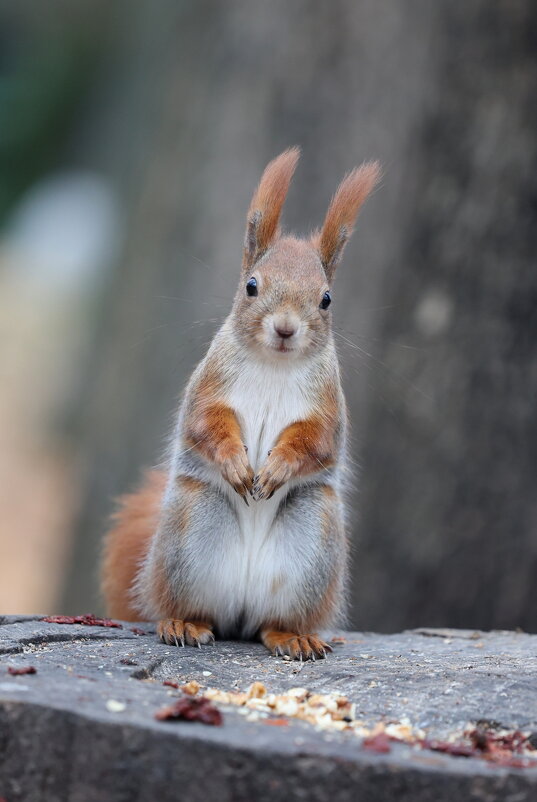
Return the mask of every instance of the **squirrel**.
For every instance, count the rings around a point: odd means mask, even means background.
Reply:
[[[322,227],[305,240],[282,233],[279,223],[282,209],[299,156],[299,148],[289,148],[267,165],[248,210],[240,282],[231,311],[189,381],[177,417],[166,469],[149,471],[140,490],[122,498],[103,548],[102,585],[109,615],[124,620],[156,620],[158,637],[168,645],[202,646],[218,637],[258,638],[275,655],[301,660],[323,658],[332,649],[317,633],[340,622],[345,606],[349,548],[345,527],[346,443],[347,415],[331,324],[331,291],[337,267],[361,206],[379,179],[379,163],[368,161],[346,175],[332,199]]]

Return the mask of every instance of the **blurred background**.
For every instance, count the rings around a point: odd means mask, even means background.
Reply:
[[[531,0],[333,0],[329,3],[246,0],[114,0],[23,0],[0,4],[0,611],[8,613],[99,612],[97,570],[100,541],[115,495],[134,487],[143,468],[161,459],[180,390],[230,306],[239,272],[245,215],[252,191],[267,161],[289,145],[300,144],[304,153],[285,209],[285,225],[302,233],[319,224],[340,177],[363,159],[380,158],[385,179],[362,213],[333,291],[336,332],[353,425],[353,457],[358,480],[353,502],[352,626],[387,631],[422,625],[537,629],[534,592],[537,575],[537,5]]]

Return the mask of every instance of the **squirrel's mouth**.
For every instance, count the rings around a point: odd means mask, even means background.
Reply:
[[[299,344],[295,342],[291,343],[287,340],[282,338],[278,338],[277,340],[273,340],[270,344],[270,349],[281,355],[297,353],[300,349]]]
[[[276,350],[281,353],[286,353],[291,351],[294,350],[294,349],[285,344],[287,343],[283,340],[277,345]]]
[[[265,350],[272,354],[276,355],[287,356],[285,355],[296,353],[297,348],[291,346],[284,341],[280,342],[274,342],[276,341],[268,342],[265,341],[263,344]]]

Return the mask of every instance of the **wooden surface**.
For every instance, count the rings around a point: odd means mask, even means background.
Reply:
[[[157,642],[152,625],[125,625],[120,628],[45,623],[37,618],[6,617],[0,620],[0,796],[11,802],[68,802],[170,800],[307,800],[323,802],[327,799],[414,802],[465,800],[534,800],[537,789],[537,750],[524,768],[491,762],[489,754],[478,749],[472,757],[453,756],[430,748],[431,742],[460,742],[464,729],[486,719],[488,727],[531,733],[537,730],[537,636],[508,632],[485,633],[460,630],[421,630],[388,636],[365,633],[337,633],[329,659],[310,663],[287,662],[273,657],[258,643],[217,642],[213,647],[175,649]],[[182,692],[162,683],[169,680],[179,685],[194,680],[203,687],[243,692],[254,682],[262,682],[269,693],[284,694],[297,685],[315,694],[344,694],[355,704],[353,716],[367,729],[404,728],[420,734],[420,743],[390,740],[385,751],[368,748],[366,740],[353,731],[322,730],[289,714],[246,716],[236,707],[218,704],[224,723],[219,727],[183,721],[157,721],[154,713],[175,701]],[[37,673],[13,676],[7,670],[31,668]]]

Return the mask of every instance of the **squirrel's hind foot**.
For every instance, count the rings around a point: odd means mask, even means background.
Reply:
[[[294,660],[313,660],[326,658],[327,654],[333,649],[316,634],[308,635],[299,635],[289,632],[284,632],[276,630],[263,630],[261,633],[261,639],[263,643],[271,652],[274,656],[282,656],[287,655]]]
[[[188,622],[181,619],[164,619],[158,622],[157,629],[157,633],[160,640],[168,645],[183,646],[188,645],[200,648],[202,644],[205,645],[214,643],[215,638],[209,623],[204,621]]]

